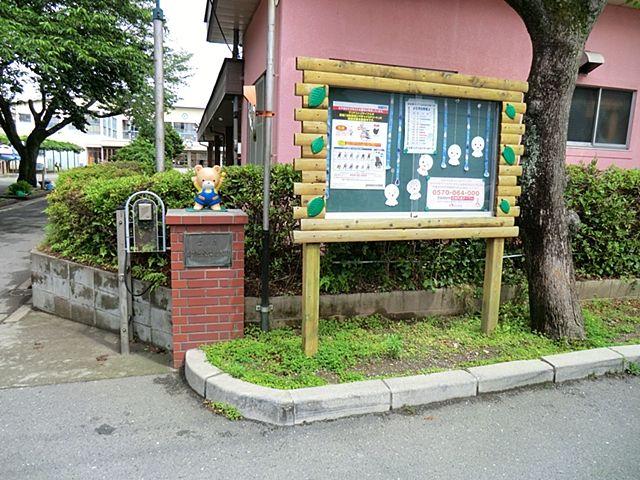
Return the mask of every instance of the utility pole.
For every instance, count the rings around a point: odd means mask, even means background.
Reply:
[[[275,76],[274,67],[276,15],[276,5],[275,0],[267,0],[267,50],[265,84],[265,112],[263,112],[265,129],[264,148],[263,208],[263,229],[261,271],[261,303],[260,307],[261,327],[262,331],[268,331],[270,326],[269,278],[270,256],[269,208],[270,202],[270,172],[272,152],[272,138],[274,95],[274,80]]]
[[[155,140],[156,162],[156,171],[160,172],[164,171],[164,158],[165,154],[164,149],[164,83],[163,60],[163,39],[164,17],[162,9],[160,7],[160,0],[156,0],[156,6],[153,12],[154,52],[154,74],[155,120]]]

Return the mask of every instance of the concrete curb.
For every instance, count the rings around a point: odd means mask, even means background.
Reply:
[[[288,426],[363,414],[395,410],[408,406],[426,405],[448,400],[472,397],[480,393],[502,391],[543,383],[560,382],[605,374],[622,372],[627,364],[640,360],[640,344],[615,347],[593,349],[543,357],[539,360],[516,361],[431,374],[347,383],[289,390],[280,390],[257,385],[233,378],[207,362],[204,352],[198,349],[188,350],[185,360],[185,376],[189,385],[201,396],[208,400],[227,403],[236,407],[245,418],[282,426]]]

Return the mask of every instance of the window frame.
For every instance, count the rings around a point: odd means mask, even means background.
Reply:
[[[264,160],[263,156],[264,150],[264,144],[266,132],[264,118],[260,116],[256,116],[255,121],[255,126],[256,138],[254,139],[250,128],[247,128],[248,140],[249,145],[246,163],[249,164],[262,165]],[[264,110],[266,82],[266,71],[258,77],[254,83],[256,90],[256,110]],[[247,108],[247,127],[249,127],[248,113],[249,113]]]
[[[607,149],[616,150],[628,150],[630,145],[631,133],[637,95],[637,91],[627,89],[578,84],[575,88],[593,89],[598,91],[596,109],[592,134],[590,142],[573,141],[567,140],[567,146],[577,148]],[[630,109],[625,140],[625,144],[620,144],[600,143],[596,141],[602,93],[603,90],[624,92],[631,93],[631,100]]]

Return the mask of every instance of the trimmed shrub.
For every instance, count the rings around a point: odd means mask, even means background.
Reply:
[[[60,174],[55,190],[50,194],[47,212],[49,220],[46,230],[46,243],[50,251],[75,261],[114,270],[117,265],[117,246],[115,213],[117,208],[123,205],[129,195],[140,190],[150,190],[160,195],[168,208],[182,208],[190,202],[193,188],[188,177],[173,170],[149,176],[145,171],[144,166],[136,162],[111,162],[71,170]],[[141,265],[136,265],[139,276],[152,280],[146,274],[162,270],[167,263],[165,255],[146,254],[140,257],[149,269],[140,271]]]
[[[24,180],[20,180],[8,186],[7,191],[10,195],[17,196],[20,194],[17,192],[22,192],[26,195],[28,195],[32,192],[33,188],[31,184]]]
[[[47,245],[52,252],[76,261],[114,269],[116,264],[115,210],[133,192],[144,189],[152,190],[165,201],[167,208],[183,208],[191,206],[195,192],[191,180],[192,173],[181,174],[173,170],[150,176],[139,162],[113,162],[60,173],[55,191],[49,195]],[[343,243],[325,245],[323,250],[320,287],[324,293],[343,293],[427,289],[455,285],[482,285],[486,242],[479,240]],[[573,238],[574,256],[578,275],[583,278],[618,277],[640,277],[640,171],[610,169],[600,172],[594,165],[569,167],[569,183],[566,194],[568,205],[580,215],[582,223]],[[289,165],[275,165],[272,170],[270,219],[271,223],[271,290],[273,294],[300,293],[301,247],[293,243],[292,231],[297,225],[292,216],[292,207],[298,203],[293,194],[293,184],[300,176]],[[246,295],[257,295],[259,291],[260,257],[262,238],[262,167],[250,165],[242,167],[225,167],[226,177],[221,192],[225,207],[243,209],[249,217],[245,238]],[[167,257],[162,254],[135,255],[134,275],[151,281],[166,280]],[[519,239],[507,241],[505,254],[511,256],[504,262],[504,283],[523,282],[521,247]]]
[[[577,275],[583,277],[620,277],[627,276],[640,277],[640,170],[625,170],[614,167],[598,171],[595,161],[586,166],[568,166],[569,178],[566,196],[568,207],[579,215],[581,223],[573,238],[573,253]]]

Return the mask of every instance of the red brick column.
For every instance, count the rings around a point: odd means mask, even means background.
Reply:
[[[226,212],[217,212],[209,210],[196,212],[188,212],[184,210],[169,210],[166,216],[166,222],[170,230],[172,307],[173,361],[175,369],[182,366],[186,351],[204,344],[242,337],[244,322],[244,227],[249,217],[240,210],[230,210]],[[185,265],[185,241],[186,235],[197,233],[227,233],[231,233],[232,239],[231,265],[224,267],[189,267]]]

